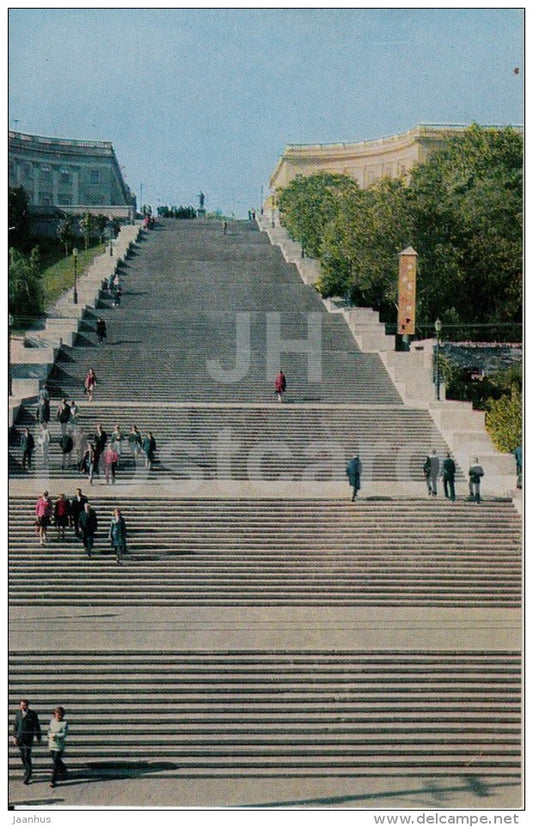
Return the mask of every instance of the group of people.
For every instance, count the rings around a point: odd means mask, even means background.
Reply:
[[[446,457],[441,462],[435,448],[426,458],[423,467],[428,492],[428,496],[437,496],[437,478],[442,477],[444,496],[452,501],[456,499],[455,485],[456,465],[450,453],[446,452]],[[479,462],[479,458],[475,457],[468,471],[469,500],[479,503],[481,499],[480,492],[481,480],[484,475],[484,470]]]
[[[20,755],[23,767],[23,783],[29,786],[33,774],[32,751],[35,740],[39,745],[42,740],[42,733],[38,714],[29,707],[28,699],[22,699],[16,712],[12,734],[12,743],[19,748]],[[55,788],[58,778],[66,778],[67,770],[63,760],[68,730],[68,723],[65,717],[65,708],[57,705],[51,716],[48,728],[48,747],[52,763],[52,773],[49,786]]]
[[[92,557],[98,522],[97,513],[83,493],[81,488],[77,488],[75,496],[68,500],[61,492],[54,503],[46,489],[37,500],[35,506],[35,523],[40,545],[44,546],[48,541],[48,529],[53,524],[56,528],[58,541],[65,540],[66,531],[69,527],[73,529],[74,536],[81,539],[88,556]],[[125,520],[119,508],[114,508],[108,530],[108,539],[111,546],[116,555],[117,563],[123,564],[123,555],[127,552],[127,529]]]
[[[95,474],[100,475],[100,464],[102,460],[106,483],[114,484],[123,452],[123,444],[128,443],[131,456],[135,465],[139,464],[144,458],[144,468],[152,469],[157,448],[157,444],[153,432],[149,430],[143,437],[136,425],[132,425],[129,435],[123,433],[118,423],[109,436],[101,425],[97,424],[93,435],[88,435],[79,423],[80,415],[79,407],[75,401],[63,398],[57,408],[56,417],[61,429],[59,443],[62,459],[61,466],[63,470],[73,464],[72,455],[75,451],[75,464],[80,473],[86,475],[92,485]],[[40,427],[37,443],[40,449],[44,467],[49,466],[51,435],[49,427],[50,417],[50,400],[47,388],[42,390],[37,410],[37,421]],[[22,451],[22,469],[31,469],[36,445],[35,440],[30,428],[26,427],[19,433],[19,441]],[[90,379],[96,383],[95,372],[91,369],[88,375],[88,387],[95,391]]]
[[[434,448],[431,453],[427,456],[423,466],[423,470],[426,480],[428,495],[437,497],[437,478],[442,477],[444,496],[452,501],[456,499],[455,485],[456,465],[451,453],[447,452],[442,464],[435,448]],[[349,461],[346,467],[346,474],[352,489],[352,501],[354,501],[361,487],[362,464],[359,456],[356,452]],[[479,503],[481,499],[480,494],[481,479],[484,475],[484,470],[476,457],[469,469],[469,500]]]

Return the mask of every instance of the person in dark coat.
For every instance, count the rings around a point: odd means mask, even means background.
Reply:
[[[38,405],[37,412],[37,421],[41,424],[47,424],[50,420],[50,403],[48,398],[41,397]]]
[[[70,519],[76,536],[80,536],[79,518],[84,509],[88,499],[82,492],[82,488],[77,488],[75,496],[70,500]]]
[[[58,407],[57,412],[57,419],[60,423],[62,435],[65,435],[67,432],[67,428],[70,418],[71,410],[68,404],[66,399],[63,399]]]
[[[32,750],[34,739],[40,744],[42,736],[40,724],[38,716],[36,712],[29,708],[29,703],[27,699],[22,699],[18,709],[15,714],[12,740],[15,745],[19,747],[21,759],[24,769],[24,784],[29,784],[32,774]]]
[[[96,325],[96,331],[98,339],[98,344],[104,344],[104,340],[106,339],[107,334],[107,330],[105,321],[100,317],[98,317]]]
[[[62,453],[62,469],[63,469],[70,464],[70,456],[74,446],[74,443],[71,434],[67,432],[60,437],[60,446]]]
[[[151,431],[150,430],[143,440],[142,445],[145,456],[145,467],[151,470],[154,461],[156,448],[156,441]]]
[[[442,474],[444,491],[445,497],[450,499],[452,502],[455,501],[455,483],[456,465],[449,452],[448,452],[442,464]]]
[[[88,501],[84,507],[84,509],[79,518],[79,523],[83,544],[89,557],[92,557],[92,553],[94,545],[94,538],[98,525],[97,516],[95,511],[90,505]]]
[[[359,457],[356,453],[350,460],[346,468],[346,473],[349,479],[350,484],[353,488],[352,499],[353,502],[360,488],[360,483],[362,468]]]
[[[484,468],[479,464],[479,460],[476,456],[472,465],[469,469],[469,499],[479,503],[481,499],[480,496],[480,489],[481,479],[484,475]]]
[[[126,544],[127,532],[126,523],[119,509],[115,507],[109,530],[108,536],[111,544],[117,555],[117,563],[122,564],[122,558],[124,553],[126,553]]]
[[[35,447],[35,441],[33,436],[28,428],[25,428],[22,433],[20,441],[22,449],[22,468],[26,468],[31,469],[32,465],[32,458]]]
[[[437,496],[437,480],[440,468],[440,461],[436,449],[433,449],[431,454],[427,456],[423,468],[426,479],[427,489],[430,496]]]

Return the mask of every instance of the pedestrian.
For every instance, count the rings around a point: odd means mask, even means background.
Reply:
[[[29,703],[27,699],[22,699],[16,712],[15,717],[12,740],[15,745],[19,747],[21,759],[24,769],[24,784],[29,785],[32,774],[32,750],[34,739],[36,739],[37,743],[41,743],[42,734],[38,714],[33,710],[29,708]]]
[[[104,452],[108,437],[107,433],[100,424],[97,424],[93,442],[96,454],[94,469],[94,473],[99,474],[99,461]]]
[[[77,430],[74,440],[75,444],[76,455],[78,470],[83,473],[83,462],[88,446],[88,439],[84,429],[81,425]]]
[[[513,451],[513,454],[515,458],[517,479],[516,484],[517,489],[522,489],[522,445],[518,445]]]
[[[58,777],[65,777],[67,773],[67,769],[63,761],[66,740],[68,729],[68,723],[65,718],[65,709],[61,706],[55,707],[55,709],[49,725],[48,734],[48,744],[53,766],[50,787],[55,787]]]
[[[27,466],[30,470],[32,467],[32,458],[35,447],[35,441],[33,436],[29,429],[24,427],[20,440],[22,451],[22,467],[24,470]]]
[[[106,483],[109,484],[110,478],[113,485],[115,484],[116,478],[116,469],[118,458],[118,454],[111,443],[105,448],[104,455],[104,470]]]
[[[127,532],[126,523],[119,508],[115,508],[113,512],[108,535],[111,545],[115,551],[117,556],[117,563],[122,564],[122,558],[127,550],[126,544]]]
[[[442,473],[444,492],[445,497],[450,499],[452,502],[455,501],[455,483],[456,465],[449,451],[447,452],[442,464]]]
[[[66,498],[64,493],[60,493],[58,498],[55,503],[54,508],[54,523],[57,529],[57,540],[65,540],[65,532],[70,520],[70,503]]]
[[[47,424],[50,420],[50,404],[49,399],[41,396],[39,400],[37,411],[37,421],[41,424]]]
[[[134,460],[135,465],[136,464],[141,452],[142,448],[142,437],[136,425],[132,425],[130,432],[128,436],[128,444]]]
[[[112,446],[117,453],[118,457],[117,468],[122,454],[122,443],[125,438],[122,432],[119,424],[116,424],[114,429],[111,434],[110,441]]]
[[[79,525],[81,533],[83,545],[86,550],[89,557],[92,557],[92,553],[94,546],[94,541],[95,535],[98,525],[97,515],[95,510],[91,506],[89,502],[86,502],[79,518]]]
[[[75,535],[79,538],[80,534],[79,519],[82,512],[84,511],[85,505],[88,501],[88,499],[82,492],[82,488],[77,488],[76,491],[75,496],[70,499],[70,517],[71,525],[73,526]]]
[[[275,382],[275,393],[277,394],[278,402],[282,402],[282,395],[286,390],[287,385],[285,376],[281,368],[276,377]]]
[[[53,504],[48,492],[46,489],[36,501],[35,509],[36,523],[41,546],[47,541],[47,528],[50,524],[53,514]]]
[[[92,402],[94,397],[94,392],[97,382],[96,375],[93,368],[89,368],[88,372],[84,381],[84,391],[87,396],[89,402]]]
[[[98,317],[96,325],[96,331],[98,340],[98,344],[103,345],[107,335],[107,329],[105,321],[100,317]]]
[[[62,435],[66,434],[71,411],[66,399],[63,399],[57,409],[57,413],[56,415],[61,427],[61,431]]]
[[[115,308],[119,307],[121,300],[122,291],[122,287],[119,275],[117,272],[114,279],[113,284],[114,291],[113,306]]]
[[[80,416],[79,408],[74,399],[70,401],[70,412],[69,427],[72,433],[74,438],[76,437],[79,423],[79,414]]]
[[[427,456],[423,468],[426,479],[427,489],[430,496],[437,496],[437,482],[440,466],[440,461],[436,449],[433,449],[431,454]]]
[[[39,394],[39,401],[44,400],[49,402],[50,400],[50,395],[46,385],[44,387],[40,389]]]
[[[481,479],[484,475],[484,469],[479,463],[479,458],[475,457],[472,465],[469,469],[469,499],[479,503],[481,499],[480,496],[480,487]]]
[[[89,442],[83,461],[83,465],[88,476],[90,485],[93,485],[94,474],[98,472],[98,465],[99,457],[97,452],[93,443]]]
[[[349,479],[350,484],[353,489],[352,498],[352,502],[354,501],[360,488],[360,483],[362,467],[358,454],[356,453],[350,459],[346,468],[346,473]]]
[[[63,470],[70,465],[71,461],[71,453],[74,446],[74,442],[70,433],[67,432],[61,436],[60,441],[60,446],[62,453],[62,464],[61,466]]]
[[[37,441],[39,445],[41,452],[43,460],[43,464],[48,467],[49,461],[49,449],[51,438],[47,423],[43,422],[41,425],[41,429]]]
[[[156,448],[156,441],[151,431],[149,431],[142,441],[142,446],[145,456],[145,467],[152,470]]]

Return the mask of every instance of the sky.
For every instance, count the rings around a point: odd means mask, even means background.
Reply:
[[[205,192],[207,209],[243,218],[269,194],[268,181],[285,146],[290,143],[353,142],[389,136],[409,130],[420,123],[523,124],[523,11],[518,8],[198,8],[13,8],[9,12],[8,127],[22,132],[52,137],[111,141],[128,185],[143,203],[199,206],[198,193]]]

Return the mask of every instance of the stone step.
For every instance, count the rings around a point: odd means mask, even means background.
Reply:
[[[33,499],[12,497],[10,515],[10,605],[141,605],[148,597],[152,605],[261,606],[303,605],[320,606],[483,606],[519,608],[521,596],[520,520],[510,502],[483,502],[474,509],[466,503],[426,502],[352,503],[300,501],[169,500],[163,506],[160,500],[92,500],[100,521],[93,557],[89,559],[70,528],[64,541],[58,541],[51,526],[47,544],[41,548],[33,531]],[[129,528],[128,553],[119,567],[105,537],[114,505],[120,506]]]
[[[128,651],[105,653],[83,650],[76,654],[76,671],[72,667],[72,655],[64,652],[10,652],[9,703],[13,711],[19,698],[29,694],[45,728],[47,712],[60,702],[66,707],[70,728],[65,757],[72,777],[88,770],[105,773],[107,761],[116,769],[127,769],[128,762],[170,760],[177,763],[168,769],[189,772],[202,769],[216,775],[315,776],[326,774],[391,775],[410,773],[441,776],[465,774],[519,776],[521,765],[521,730],[519,714],[521,691],[520,655],[509,651],[451,653],[394,651],[375,655],[369,652],[325,653],[321,651],[154,652],[152,670],[146,670],[147,658]],[[34,750],[36,781],[43,771],[39,747]],[[21,765],[14,750],[10,753],[9,772],[16,773]]]

